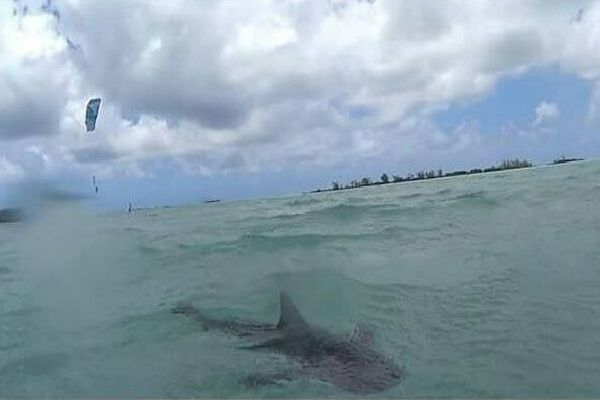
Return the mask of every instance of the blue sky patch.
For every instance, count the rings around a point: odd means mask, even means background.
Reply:
[[[541,102],[556,103],[559,109],[560,115],[566,115],[571,122],[576,121],[583,124],[587,114],[592,88],[590,83],[571,74],[560,70],[558,66],[554,66],[533,68],[520,75],[503,79],[499,81],[491,94],[479,101],[463,105],[452,106],[448,109],[438,113],[434,116],[434,120],[444,131],[451,131],[464,122],[474,120],[478,121],[482,133],[492,134],[499,131],[503,125],[514,124],[524,128],[531,125],[535,118],[535,109]]]

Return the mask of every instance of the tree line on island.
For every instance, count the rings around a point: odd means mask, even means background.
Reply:
[[[358,188],[367,186],[423,180],[428,179],[485,173],[514,169],[528,168],[534,166],[531,162],[525,159],[505,159],[498,165],[482,169],[478,168],[468,170],[460,170],[444,173],[440,167],[436,170],[419,171],[415,173],[410,173],[404,177],[394,174],[390,177],[386,172],[380,176],[379,181],[366,177],[357,180],[353,180],[346,184],[342,184],[336,181],[332,182],[332,187],[328,189],[318,189],[311,192],[312,193]],[[570,162],[583,160],[583,158],[566,158],[564,155],[553,160],[552,164],[562,164]]]
[[[422,180],[446,177],[485,173],[513,169],[527,168],[532,166],[532,163],[525,159],[504,159],[501,164],[482,169],[478,168],[468,170],[460,170],[444,173],[442,168],[419,171],[415,173],[410,173],[404,177],[399,175],[392,174],[391,177],[386,173],[382,174],[378,181],[367,177],[361,179],[353,180],[350,183],[342,184],[336,181],[332,182],[332,187],[328,189],[318,189],[311,192],[316,192],[333,191],[357,188],[374,185],[378,185]]]
[[[558,158],[553,160],[553,164],[562,164],[575,161],[580,161],[584,159],[582,158],[568,158],[563,155],[562,156]]]

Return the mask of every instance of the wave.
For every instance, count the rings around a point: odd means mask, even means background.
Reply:
[[[426,195],[422,193],[411,193],[409,194],[401,195],[396,198],[401,199],[414,199],[418,198],[423,197]]]
[[[355,219],[362,218],[369,215],[392,216],[406,214],[412,214],[418,211],[417,209],[425,206],[404,206],[394,203],[375,203],[354,204],[340,203],[321,208],[283,213],[269,216],[261,215],[253,216],[243,219],[243,222],[248,223],[259,221],[267,223],[272,222],[280,222],[284,223],[304,220],[313,222],[315,220],[325,221],[330,220],[340,220],[349,221]]]
[[[410,216],[416,215],[432,207],[427,204],[406,204],[390,203],[368,204],[358,205],[340,204],[330,207],[307,213],[307,215],[311,216],[335,219],[360,218],[367,216],[380,217],[392,217],[405,215]]]
[[[314,197],[308,197],[306,198],[298,198],[293,200],[286,203],[286,205],[294,207],[299,206],[308,206],[323,203],[324,200]]]
[[[445,188],[447,189],[443,189],[434,193],[437,195],[439,195],[451,193],[453,192],[453,190],[449,188]]]
[[[450,198],[449,201],[453,201],[459,203],[464,203],[470,206],[497,206],[501,205],[500,199],[494,197],[488,192],[484,190],[468,192]]]
[[[430,224],[415,226],[409,225],[383,226],[373,230],[356,231],[352,233],[339,232],[323,233],[293,232],[283,232],[278,234],[270,233],[250,233],[244,234],[235,239],[219,241],[208,243],[180,243],[173,245],[178,249],[183,251],[182,257],[201,254],[237,252],[268,251],[282,251],[292,248],[300,248],[311,249],[319,247],[334,247],[340,250],[344,249],[351,251],[354,244],[363,246],[367,244],[397,242],[411,243],[423,240],[434,240],[448,234],[449,230],[457,230],[453,225],[436,226]],[[162,252],[160,248],[153,246],[140,246],[144,253],[156,254]]]
[[[244,235],[237,240],[228,243],[238,249],[252,248],[256,250],[273,249],[275,250],[284,248],[295,247],[317,247],[326,244],[339,241],[361,241],[370,238],[381,236],[382,232],[374,233],[360,233],[354,234],[336,233],[332,234],[318,233],[285,234],[281,235],[251,234]]]
[[[457,200],[466,199],[478,199],[485,198],[487,192],[483,190],[479,190],[481,191],[475,191],[463,193],[452,198],[453,199]]]

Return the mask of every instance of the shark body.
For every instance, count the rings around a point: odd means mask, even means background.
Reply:
[[[252,350],[267,350],[281,353],[297,361],[300,365],[299,374],[331,383],[347,391],[358,393],[367,393],[380,392],[399,384],[405,372],[390,359],[372,349],[370,345],[370,335],[365,331],[359,331],[351,338],[333,334],[323,329],[308,324],[285,292],[280,292],[280,317],[277,324],[235,320],[222,320],[210,318],[194,307],[187,305],[181,305],[173,309],[174,313],[186,315],[200,322],[203,328],[207,330],[216,329],[237,336],[261,341],[242,348]],[[281,380],[292,379],[297,375],[284,372],[269,375],[251,375],[245,381],[246,386],[255,386],[274,383]]]

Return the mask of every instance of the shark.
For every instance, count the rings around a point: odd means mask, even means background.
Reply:
[[[245,350],[262,350],[280,353],[296,361],[300,368],[292,371],[279,371],[275,373],[248,375],[242,383],[249,388],[272,384],[301,377],[316,379],[332,384],[348,392],[363,394],[382,392],[398,384],[405,376],[404,368],[397,365],[392,358],[385,356],[372,347],[373,335],[364,325],[358,325],[353,335],[338,335],[307,323],[287,293],[280,291],[280,315],[277,324],[235,319],[218,319],[210,317],[190,304],[179,304],[172,309],[173,313],[187,316],[199,322],[204,330],[215,330],[249,340],[252,344],[239,347]]]

